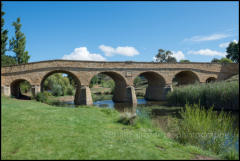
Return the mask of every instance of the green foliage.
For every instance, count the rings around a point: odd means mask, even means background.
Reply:
[[[231,42],[227,48],[226,50],[227,54],[226,57],[237,63],[239,62],[239,40],[237,44],[236,42]]]
[[[89,87],[92,88],[94,84],[95,86],[98,82],[98,76],[96,74],[91,80]]]
[[[20,31],[21,29],[20,18],[17,18],[17,21],[12,24],[15,28],[15,38],[13,37],[9,42],[10,50],[12,50],[15,54],[16,52],[16,58],[17,64],[23,64],[28,63],[28,61],[30,57],[28,54],[28,51],[25,51],[26,39],[25,35]]]
[[[21,92],[26,93],[31,90],[31,86],[28,81],[24,81],[20,83],[20,86]]]
[[[193,145],[196,145],[203,148],[214,152],[218,154],[224,152],[229,148],[231,148],[233,143],[235,143],[238,138],[238,130],[233,128],[233,124],[235,120],[233,120],[230,114],[222,111],[218,115],[217,111],[213,111],[213,107],[207,110],[203,107],[198,104],[190,105],[186,104],[184,109],[181,110],[180,114],[182,118],[179,122],[179,128],[177,138],[181,143],[189,143]],[[226,144],[226,137],[233,139]]]
[[[134,85],[135,87],[141,84],[142,80],[139,76],[135,78],[134,81]]]
[[[69,85],[70,86],[67,86],[66,90],[66,94],[69,95],[74,95],[74,90],[73,86]]]
[[[64,94],[63,90],[60,84],[53,84],[52,93],[52,95],[57,96],[63,96]]]
[[[178,62],[183,63],[189,63],[191,61],[187,60],[181,60]]]
[[[155,57],[155,62],[160,62],[161,63],[166,62],[170,63],[169,62],[173,63],[177,62],[176,59],[177,58],[172,57],[173,53],[172,52],[168,50],[166,51],[162,49],[160,49],[159,48],[158,53]]]
[[[223,154],[223,158],[227,160],[239,160],[239,153],[235,150],[231,150]]]
[[[198,84],[190,85],[183,87],[175,87],[173,91],[168,93],[167,96],[167,101],[170,105],[181,106],[185,106],[186,103],[193,104],[200,102],[201,105],[208,108],[212,106],[217,109],[222,109],[220,108],[229,109],[239,109],[239,84],[236,80],[231,82],[219,82],[203,84]]]
[[[36,100],[40,102],[47,103],[49,95],[49,93],[44,91],[45,92],[41,92],[37,93],[36,98]]]
[[[224,64],[225,63],[232,63],[232,60],[227,58],[221,58],[220,61],[220,63]]]
[[[1,10],[1,55],[5,55],[5,52],[8,50],[6,48],[8,36],[7,37],[8,31],[3,29],[4,25],[4,21],[3,17],[5,13],[6,12],[4,12]],[[1,3],[1,8],[2,10],[2,1]],[[3,58],[2,56],[1,58]],[[4,62],[3,60],[2,62]]]
[[[1,66],[5,66],[16,65],[17,63],[14,57],[3,54],[1,54]]]
[[[211,62],[214,63],[222,63],[222,64],[226,63],[230,63],[234,62],[230,59],[224,57],[220,59],[214,58],[213,58]]]
[[[60,73],[55,73],[50,76],[44,81],[43,88],[45,90],[51,91],[52,93],[52,95],[57,96],[70,95],[74,95],[74,92],[75,90],[69,79],[69,77],[62,77],[64,76]]]
[[[214,58],[210,61],[213,63],[220,63],[220,60],[216,58]]]

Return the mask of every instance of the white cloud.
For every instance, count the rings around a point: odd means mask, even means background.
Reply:
[[[62,58],[62,59],[73,60],[86,60],[101,61],[105,61],[106,59],[102,56],[100,54],[90,53],[87,49],[87,47],[81,47],[79,48],[75,48],[73,52],[68,55],[64,55]]]
[[[176,51],[178,52],[172,51],[173,55],[172,56],[176,58],[177,61],[184,59],[185,57],[182,51]]]
[[[151,58],[154,60],[152,61],[156,62],[157,58],[155,56]]]
[[[219,44],[219,47],[222,48],[227,48],[230,43],[231,42],[227,42]],[[237,40],[233,40],[233,42],[237,43]]]
[[[188,54],[200,55],[209,56],[225,56],[226,54],[226,52],[221,52],[209,49],[200,49],[202,50],[194,51],[188,51]]]
[[[229,37],[231,36],[228,34],[211,34],[213,35],[205,36],[192,36],[194,37],[184,39],[184,41],[201,42],[204,41],[208,41],[217,40]]]
[[[139,54],[139,52],[133,47],[126,46],[124,47],[118,46],[120,47],[114,48],[110,46],[101,45],[99,46],[100,50],[102,50],[105,54],[107,56],[114,56],[112,55],[117,54],[127,56],[131,56],[131,57]]]

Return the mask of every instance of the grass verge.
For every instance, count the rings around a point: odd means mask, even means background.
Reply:
[[[132,126],[123,125],[117,122],[120,115],[115,110],[84,106],[81,108],[61,108],[52,106],[31,100],[30,101],[18,100],[10,98],[2,97],[2,109],[1,125],[2,129],[1,142],[1,159],[194,159],[198,155],[216,158],[212,153],[190,145],[182,145],[170,139],[160,130],[151,128],[136,128]]]

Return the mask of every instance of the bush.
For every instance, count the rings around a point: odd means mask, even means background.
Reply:
[[[65,93],[63,93],[63,90],[61,86],[62,85],[56,84],[54,84],[52,90],[52,95],[57,96],[61,96]]]
[[[47,92],[40,92],[38,93],[37,93],[36,97],[35,97],[37,101],[46,103],[48,100],[49,93]]]
[[[68,86],[66,89],[66,94],[69,95],[74,95],[74,88],[72,86]]]
[[[209,108],[212,106],[217,109],[222,109],[220,108],[229,109],[239,109],[239,83],[236,81],[232,82],[219,82],[204,84],[198,84],[190,85],[183,87],[178,87],[173,90],[173,92],[169,92],[167,95],[167,101],[169,105],[180,106],[184,106],[187,102],[190,104],[195,104],[199,102],[200,100],[200,105]]]
[[[217,111],[213,111],[213,107],[207,110],[202,107],[198,104],[190,105],[186,103],[185,109],[181,110],[180,114],[182,118],[178,123],[179,126],[177,138],[176,139],[181,143],[189,143],[203,148],[214,152],[218,154],[224,152],[228,149],[233,146],[233,145],[237,140],[239,135],[237,129],[233,129],[233,120],[230,114],[222,111],[218,114]]]

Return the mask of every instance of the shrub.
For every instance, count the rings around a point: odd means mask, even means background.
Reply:
[[[220,82],[204,84],[198,84],[190,85],[183,87],[178,87],[173,90],[173,92],[169,92],[167,95],[167,101],[169,105],[180,106],[184,106],[187,102],[190,104],[195,104],[199,102],[200,100],[200,105],[205,106],[203,107],[209,108],[212,106],[217,109],[222,109],[220,108],[229,109],[239,109],[239,83],[236,81],[232,82]]]
[[[46,103],[48,100],[49,93],[47,92],[40,92],[38,93],[37,93],[36,97],[35,97],[37,101]]]
[[[72,86],[68,86],[66,89],[66,94],[69,95],[74,95],[74,88]]]
[[[57,84],[53,84],[52,93],[52,95],[57,96],[62,96],[63,95],[63,91],[61,85]]]
[[[199,146],[205,149],[210,150],[218,154],[222,153],[231,147],[235,143],[238,138],[238,130],[233,128],[233,120],[230,114],[222,111],[218,115],[217,111],[213,111],[213,107],[207,110],[202,107],[198,104],[190,105],[186,103],[185,109],[181,110],[180,114],[182,118],[178,123],[179,127],[178,131],[177,140],[182,143],[188,143]]]

